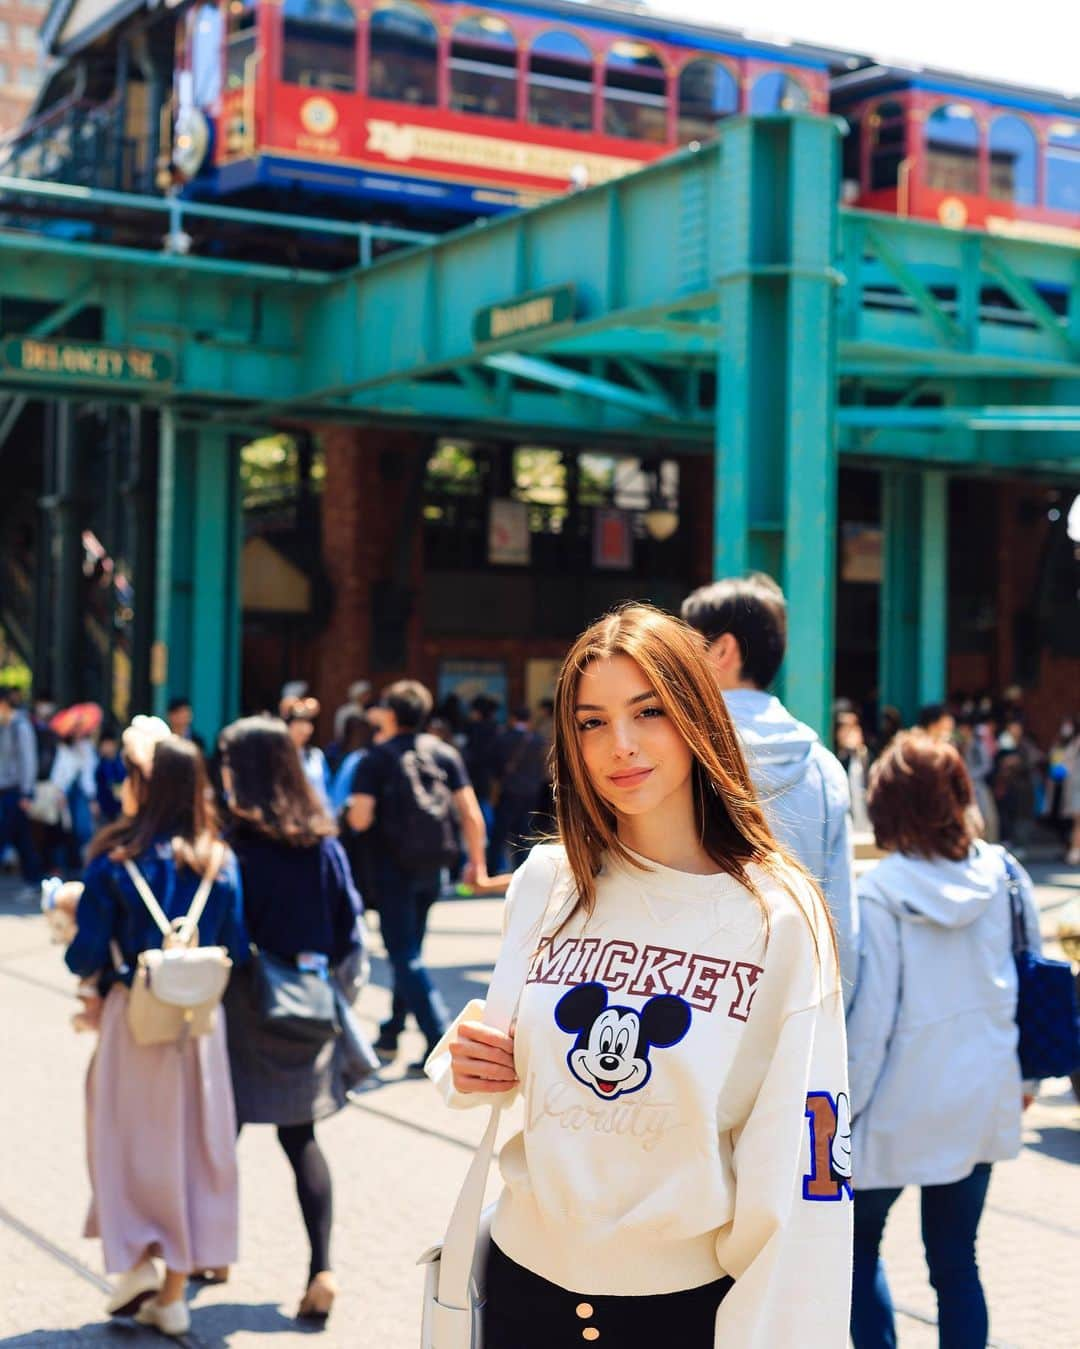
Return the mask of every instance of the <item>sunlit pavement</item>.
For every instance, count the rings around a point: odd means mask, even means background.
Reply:
[[[0,1301],[0,1348],[102,1346],[127,1349],[166,1341],[129,1323],[106,1325],[99,1245],[79,1236],[88,1195],[83,1157],[82,1087],[92,1042],[69,1029],[73,982],[36,911],[13,900],[20,887],[6,877],[0,880],[0,1008],[4,1089],[0,1102],[0,1264],[5,1292]],[[384,1082],[320,1129],[335,1179],[334,1263],[344,1290],[320,1343],[352,1349],[416,1349],[419,1339],[420,1251],[439,1235],[483,1120],[479,1114],[444,1111],[424,1082],[404,1079],[404,1065],[421,1052],[419,1037],[405,1037],[399,1062],[383,1073]],[[1026,1117],[1025,1150],[1018,1160],[996,1168],[980,1239],[980,1259],[991,1306],[993,1344],[1012,1349],[1070,1349],[1078,1343],[1075,1292],[1080,1259],[1080,1109],[1065,1082],[1050,1082]],[[311,1335],[291,1319],[307,1273],[305,1242],[286,1163],[269,1128],[251,1128],[241,1137],[242,1259],[228,1285],[192,1290],[192,1331],[186,1345],[245,1347],[271,1336],[275,1349],[286,1349]],[[442,902],[432,918],[431,963],[451,1005],[458,1006],[485,983],[498,943],[499,901]],[[915,1193],[904,1195],[890,1221],[885,1247],[903,1349],[937,1345],[933,1298],[922,1261]],[[1059,911],[1080,892],[1080,874],[1047,864],[1034,864],[1046,933],[1052,933]],[[372,1025],[387,1006],[385,965],[378,959],[361,1007]]]

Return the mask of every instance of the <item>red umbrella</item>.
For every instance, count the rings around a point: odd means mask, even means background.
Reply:
[[[49,724],[51,729],[62,738],[94,735],[100,728],[103,720],[103,709],[91,701],[70,706],[56,713]]]

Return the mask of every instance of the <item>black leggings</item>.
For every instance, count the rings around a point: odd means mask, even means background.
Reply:
[[[277,1136],[293,1170],[299,1202],[311,1249],[309,1280],[321,1271],[330,1269],[329,1251],[332,1220],[332,1183],[327,1163],[316,1139],[314,1123],[277,1126]]]
[[[726,1277],[697,1288],[663,1295],[605,1296],[567,1291],[515,1263],[492,1242],[486,1269],[486,1305],[484,1313],[484,1349],[580,1349],[593,1340],[603,1349],[653,1349],[662,1343],[677,1343],[680,1349],[714,1349],[716,1311],[734,1281]]]

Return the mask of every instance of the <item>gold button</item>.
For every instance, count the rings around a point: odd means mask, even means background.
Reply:
[[[584,1340],[592,1342],[600,1339],[600,1331],[594,1327],[586,1327],[582,1332],[582,1336]]]
[[[582,1302],[576,1308],[576,1314],[579,1319],[588,1319],[592,1317],[594,1309],[592,1305],[587,1302]]]

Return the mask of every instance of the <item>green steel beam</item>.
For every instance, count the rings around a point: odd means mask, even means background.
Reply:
[[[947,621],[948,569],[947,510],[948,479],[944,472],[890,469],[882,474],[882,513],[884,536],[879,675],[882,704],[897,706],[908,724],[920,706],[944,700],[947,668]]]
[[[921,476],[921,522],[919,558],[919,614],[917,683],[920,706],[944,701],[946,693],[948,646],[948,480],[945,472],[929,471]]]
[[[570,394],[616,405],[645,415],[662,418],[678,418],[682,413],[664,393],[647,394],[549,361],[513,353],[503,353],[484,357],[481,362],[486,367],[507,373],[517,379],[552,387]]]
[[[868,406],[845,406],[837,409],[837,423],[845,427],[864,428],[889,428],[931,430],[953,427],[984,431],[1080,431],[1080,406],[1040,405],[1006,406],[987,405],[975,407],[953,406],[932,407]]]
[[[741,123],[726,137],[712,216],[717,223],[720,330],[717,361],[715,575],[739,575],[750,569],[766,571],[783,583],[789,605],[789,648],[783,674],[783,696],[796,714],[823,732],[828,727],[832,676],[836,455],[833,424],[834,273],[832,266],[837,135],[834,123],[798,118],[789,122]]]

